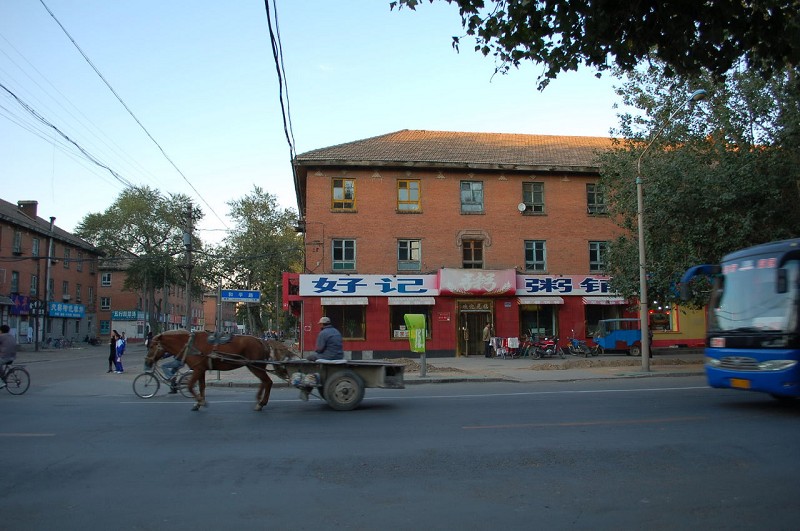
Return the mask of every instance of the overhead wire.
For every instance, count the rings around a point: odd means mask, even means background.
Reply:
[[[165,158],[180,175],[183,179],[203,202],[221,223],[227,228],[225,221],[221,218],[180,169],[172,160],[161,146],[142,123],[134,114],[128,106],[123,100],[85,53],[59,20],[45,3],[44,0],[39,1],[59,26],[71,42],[113,94],[128,113],[157,147]]]
[[[297,185],[297,177],[294,163],[296,156],[290,109],[288,85],[282,50],[278,20],[277,8],[275,4],[275,0],[272,0],[272,10],[270,7],[270,0],[265,0],[265,6],[267,17],[272,52],[279,84],[279,101],[281,109],[284,133],[289,147],[291,168],[295,186]]]

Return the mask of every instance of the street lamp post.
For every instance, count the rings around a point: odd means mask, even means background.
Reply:
[[[642,159],[655,141],[674,117],[684,106],[677,107],[657,131],[638,158],[637,163],[637,175],[636,180],[637,202],[638,245],[639,253],[639,300],[640,308],[639,312],[641,333],[641,343],[642,369],[645,373],[650,371],[649,357],[650,358],[649,321],[645,246],[643,184],[641,169]],[[690,104],[705,99],[708,94],[705,90],[700,89],[693,92],[684,104]]]

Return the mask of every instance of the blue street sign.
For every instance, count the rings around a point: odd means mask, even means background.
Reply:
[[[226,302],[233,302],[256,303],[260,303],[260,291],[254,290],[221,290],[221,301]]]

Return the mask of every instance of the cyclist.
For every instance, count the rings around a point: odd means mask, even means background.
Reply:
[[[10,333],[10,329],[8,325],[4,324],[0,326],[0,377],[2,377],[2,381],[0,381],[0,390],[6,386],[5,379],[8,367],[15,359],[16,355],[16,338]]]
[[[164,362],[161,366],[164,374],[170,385],[170,394],[174,394],[178,391],[176,382],[174,377],[178,370],[183,366],[184,362],[176,356],[170,353],[165,353],[165,357],[173,357],[168,361]]]

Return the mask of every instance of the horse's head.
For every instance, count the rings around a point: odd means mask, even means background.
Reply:
[[[166,351],[161,340],[162,338],[162,334],[158,334],[150,340],[145,360],[145,367],[148,368],[152,367],[154,363],[161,359],[165,355]]]

